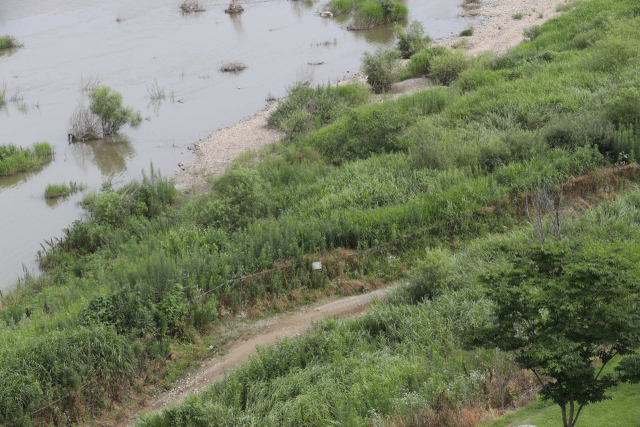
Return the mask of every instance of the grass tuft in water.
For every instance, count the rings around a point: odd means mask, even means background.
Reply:
[[[3,35],[5,36],[0,36],[0,50],[2,49],[6,49],[22,47],[23,45],[22,43],[17,40],[14,36],[10,35]]]
[[[44,193],[44,197],[48,199],[53,199],[61,197],[66,197],[72,194],[82,191],[87,188],[85,184],[79,183],[71,181],[68,185],[64,183],[60,184],[48,184],[46,188]]]
[[[22,148],[12,144],[0,145],[0,176],[12,175],[21,172],[29,171],[41,167],[53,154],[53,147],[46,142],[38,142],[33,144],[33,148]]]

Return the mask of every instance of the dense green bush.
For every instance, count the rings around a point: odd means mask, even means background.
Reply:
[[[229,171],[215,180],[211,187],[222,210],[216,213],[212,220],[212,224],[218,224],[229,229],[245,228],[253,219],[265,217],[268,213],[270,188],[260,179],[258,171],[239,168],[229,170]]]
[[[470,67],[471,61],[463,50],[456,49],[449,55],[439,55],[434,57],[430,62],[430,76],[444,85],[449,85],[465,70]]]
[[[594,114],[583,114],[566,115],[555,118],[545,127],[543,134],[546,141],[551,147],[564,147],[568,148],[590,144],[596,145],[602,153],[608,153],[612,151],[614,147],[614,140],[615,128],[613,124],[604,117]]]
[[[608,118],[617,125],[637,125],[640,121],[640,79],[636,79],[632,84],[627,84],[622,87],[612,96],[604,101],[604,107]]]
[[[406,102],[405,110],[400,102],[369,105],[352,110],[339,121],[309,136],[306,141],[317,147],[330,162],[338,164],[342,162],[369,157],[372,154],[388,153],[404,151],[409,147],[400,142],[399,137],[409,123],[416,119],[409,112],[413,112],[417,115],[421,113],[421,105]],[[438,108],[438,102],[442,102],[440,97],[434,100],[434,109]],[[429,103],[423,108],[430,108]]]
[[[394,50],[390,50],[378,49],[375,53],[365,52],[362,58],[362,70],[367,78],[367,82],[373,89],[375,93],[380,93],[389,90],[392,83],[396,81],[400,70],[398,59],[401,57],[398,52]]]
[[[177,202],[178,192],[174,186],[173,180],[162,176],[159,170],[155,170],[151,163],[149,176],[142,170],[143,177],[142,182],[132,182],[115,191],[108,187],[104,193],[100,194],[93,192],[87,194],[83,199],[83,206],[98,223],[119,227],[127,216],[139,216],[150,218],[156,216],[169,206],[173,205]]]
[[[444,46],[436,46],[424,49],[417,53],[411,56],[411,58],[407,66],[413,76],[426,75],[430,74],[432,61],[435,57],[449,55],[450,51]]]
[[[91,112],[100,118],[103,136],[115,135],[123,125],[127,123],[133,126],[141,122],[141,115],[139,111],[135,111],[132,107],[123,105],[122,100],[122,95],[118,92],[113,90],[107,86],[97,86],[89,95],[90,103],[89,108]]]
[[[416,53],[426,48],[431,41],[429,35],[425,34],[425,30],[424,26],[420,21],[414,20],[406,28],[399,25],[394,25],[394,33],[397,39],[397,47],[400,52],[403,59],[408,59]]]

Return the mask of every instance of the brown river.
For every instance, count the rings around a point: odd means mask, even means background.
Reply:
[[[322,18],[317,15],[321,2],[274,0],[241,2],[245,10],[241,15],[224,14],[228,1],[202,1],[205,12],[185,14],[179,10],[180,0],[32,0],[4,1],[0,2],[0,34],[11,34],[24,44],[24,48],[0,51],[0,90],[6,82],[7,99],[17,94],[21,101],[0,104],[0,144],[12,143],[26,148],[36,141],[47,141],[55,147],[55,157],[41,169],[0,179],[0,290],[10,289],[23,274],[23,265],[34,274],[38,273],[35,256],[44,240],[62,236],[61,230],[84,215],[79,205],[82,193],[52,202],[43,198],[46,184],[74,181],[85,184],[89,190],[98,190],[107,181],[116,187],[141,176],[141,169],[149,170],[150,161],[166,175],[176,175],[178,162],[189,164],[194,158],[186,146],[218,129],[232,124],[263,109],[268,93],[280,98],[286,94],[286,88],[310,62],[324,64],[312,67],[316,84],[358,73],[362,52],[395,43],[391,27],[355,32],[346,30],[348,17]],[[66,128],[70,117],[81,96],[80,85],[82,80],[96,80],[122,93],[125,103],[141,111],[145,119],[135,130],[125,126],[121,131],[128,142],[114,144],[98,141],[68,143]],[[432,38],[447,37],[472,25],[474,21],[459,17],[461,0],[404,0],[410,11],[409,20],[417,19],[423,22]],[[220,64],[227,61],[243,61],[249,68],[237,73],[219,73]],[[147,88],[156,83],[165,90],[165,101],[152,103]]]

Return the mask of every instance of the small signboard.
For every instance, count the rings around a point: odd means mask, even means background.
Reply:
[[[322,268],[322,262],[320,261],[316,262],[313,262],[312,265],[313,269],[316,270],[321,270]]]

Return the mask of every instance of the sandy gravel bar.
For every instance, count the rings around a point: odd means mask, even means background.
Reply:
[[[503,54],[509,49],[517,45],[524,40],[523,30],[534,25],[538,25],[553,17],[560,15],[556,10],[557,5],[565,3],[565,0],[492,0],[483,2],[480,7],[467,7],[462,16],[477,16],[483,18],[482,22],[474,29],[474,35],[467,38],[467,49],[470,54],[475,55],[489,50],[495,54]],[[440,44],[451,45],[460,41],[463,37],[457,37]],[[522,19],[514,19],[513,15],[522,13]]]
[[[190,190],[194,189],[197,193],[209,191],[209,179],[221,175],[239,155],[248,150],[258,150],[268,144],[278,141],[282,135],[280,131],[267,127],[267,117],[277,106],[278,102],[272,102],[263,110],[250,118],[220,130],[212,134],[199,142],[192,144],[188,148],[194,150],[197,156],[196,160],[192,165],[188,165],[176,178],[176,188],[182,190]]]

